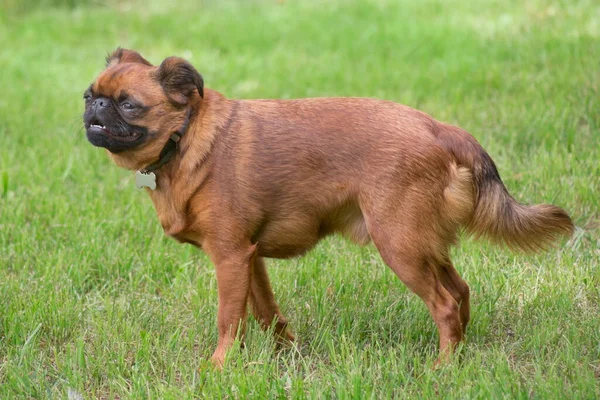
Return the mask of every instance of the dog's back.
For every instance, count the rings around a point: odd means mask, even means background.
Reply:
[[[388,200],[387,208],[409,208],[413,214],[422,214],[432,204],[444,250],[453,241],[460,226],[466,226],[470,232],[504,242],[515,248],[534,250],[546,246],[560,234],[570,234],[573,228],[568,215],[558,208],[544,205],[527,208],[514,201],[502,183],[492,160],[471,135],[460,129],[437,121],[424,113],[396,103],[365,98],[314,98],[294,100],[260,100],[238,101],[233,107],[221,145],[216,147],[219,164],[215,166],[225,185],[235,188],[235,196],[227,200],[250,221],[252,236],[265,256],[285,257],[298,255],[309,249],[323,236],[336,231],[344,233],[358,243],[366,243],[370,239],[362,210],[376,198],[388,198],[391,191],[395,195]],[[408,200],[416,190],[421,200],[412,206]]]

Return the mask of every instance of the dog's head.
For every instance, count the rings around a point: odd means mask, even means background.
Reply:
[[[196,106],[203,95],[203,79],[191,64],[183,59],[175,57],[168,57],[158,66],[154,66],[135,51],[119,48],[107,57],[107,67],[84,93],[85,107],[83,118],[88,140],[95,146],[104,147],[110,152],[117,164],[127,168],[138,169],[156,160],[162,148],[172,133],[180,130],[186,122],[192,107]]]

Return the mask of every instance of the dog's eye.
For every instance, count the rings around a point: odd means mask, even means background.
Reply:
[[[131,110],[135,108],[135,106],[131,103],[126,101],[122,103],[121,102],[121,107],[126,110]]]
[[[87,92],[85,94],[84,92],[83,98],[85,101],[89,101],[92,97],[91,93]]]

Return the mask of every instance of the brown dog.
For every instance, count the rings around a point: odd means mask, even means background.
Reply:
[[[466,131],[437,121],[422,112],[392,102],[357,98],[324,98],[293,100],[229,100],[213,90],[204,89],[202,76],[186,61],[175,57],[167,58],[156,68],[134,51],[118,49],[107,58],[107,67],[86,92],[85,126],[90,143],[106,148],[117,165],[139,171],[140,185],[155,189],[147,189],[166,234],[206,250],[216,267],[219,300],[218,317],[219,341],[212,360],[220,366],[237,334],[243,335],[248,301],[255,316],[265,329],[273,325],[279,338],[293,339],[273,295],[263,257],[284,258],[302,255],[326,235],[338,232],[363,245],[372,240],[386,263],[410,289],[424,300],[439,330],[441,354],[447,354],[463,337],[469,318],[469,289],[452,264],[448,254],[460,228],[522,250],[541,250],[559,236],[572,234],[573,224],[565,211],[552,205],[525,206],[518,203],[508,194],[489,155]]]

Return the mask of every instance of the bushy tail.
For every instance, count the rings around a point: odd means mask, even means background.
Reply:
[[[466,167],[471,170],[475,193],[475,201],[473,214],[466,226],[467,231],[478,237],[486,237],[493,241],[507,244],[511,249],[535,252],[545,249],[562,236],[571,236],[574,230],[574,226],[568,214],[562,209],[553,205],[546,204],[529,206],[521,204],[513,199],[502,182],[494,162],[491,158],[470,134],[458,128],[443,124],[443,133],[437,137],[442,143],[455,157],[459,165]]]
[[[502,182],[491,158],[486,154],[482,159],[483,163],[475,171],[474,177],[477,187],[478,197],[472,219],[466,228],[477,236],[489,237],[492,241],[505,243],[511,248],[534,252],[545,249],[562,236],[571,236],[574,230],[574,226],[568,214],[562,209],[553,205],[545,204],[528,206],[519,203],[513,199]]]

